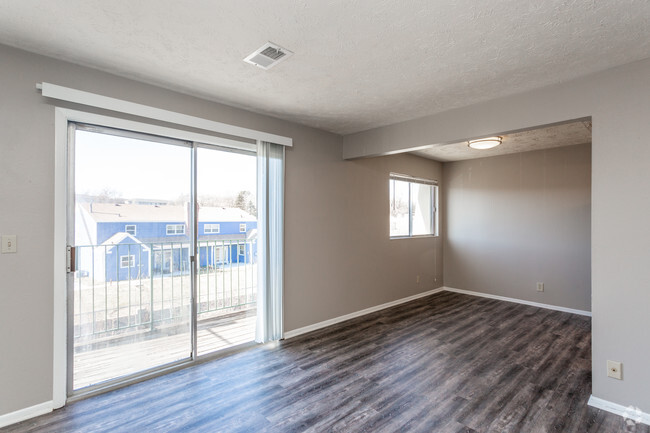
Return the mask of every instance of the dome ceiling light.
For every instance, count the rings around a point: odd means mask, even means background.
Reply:
[[[480,139],[472,140],[468,141],[468,146],[473,149],[484,150],[494,148],[502,143],[502,137],[498,136],[488,137]]]

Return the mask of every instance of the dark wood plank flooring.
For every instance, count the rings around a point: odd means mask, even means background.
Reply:
[[[75,403],[55,412],[3,429],[12,432],[408,432],[650,432],[646,425],[628,425],[622,417],[586,406],[591,390],[591,320],[585,317],[506,302],[444,292],[269,346],[259,347]]]

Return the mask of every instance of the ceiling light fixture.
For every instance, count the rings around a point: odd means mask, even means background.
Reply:
[[[480,139],[472,140],[468,141],[468,146],[473,149],[484,150],[494,148],[502,143],[502,137],[498,136],[488,137]]]

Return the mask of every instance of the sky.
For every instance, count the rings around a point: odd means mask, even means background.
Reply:
[[[189,196],[190,190],[191,148],[85,131],[77,131],[75,142],[75,186],[77,194],[88,194],[95,195],[107,190],[115,192],[118,198],[145,198],[163,200],[173,200],[183,195]],[[242,191],[256,192],[256,157],[252,156],[203,148],[199,148],[197,159],[197,190],[199,195],[222,196],[233,196]]]

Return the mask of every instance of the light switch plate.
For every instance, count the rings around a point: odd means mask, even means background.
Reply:
[[[16,253],[17,251],[16,239],[16,235],[2,235],[1,240],[2,246],[1,251],[3,254],[10,253]]]

